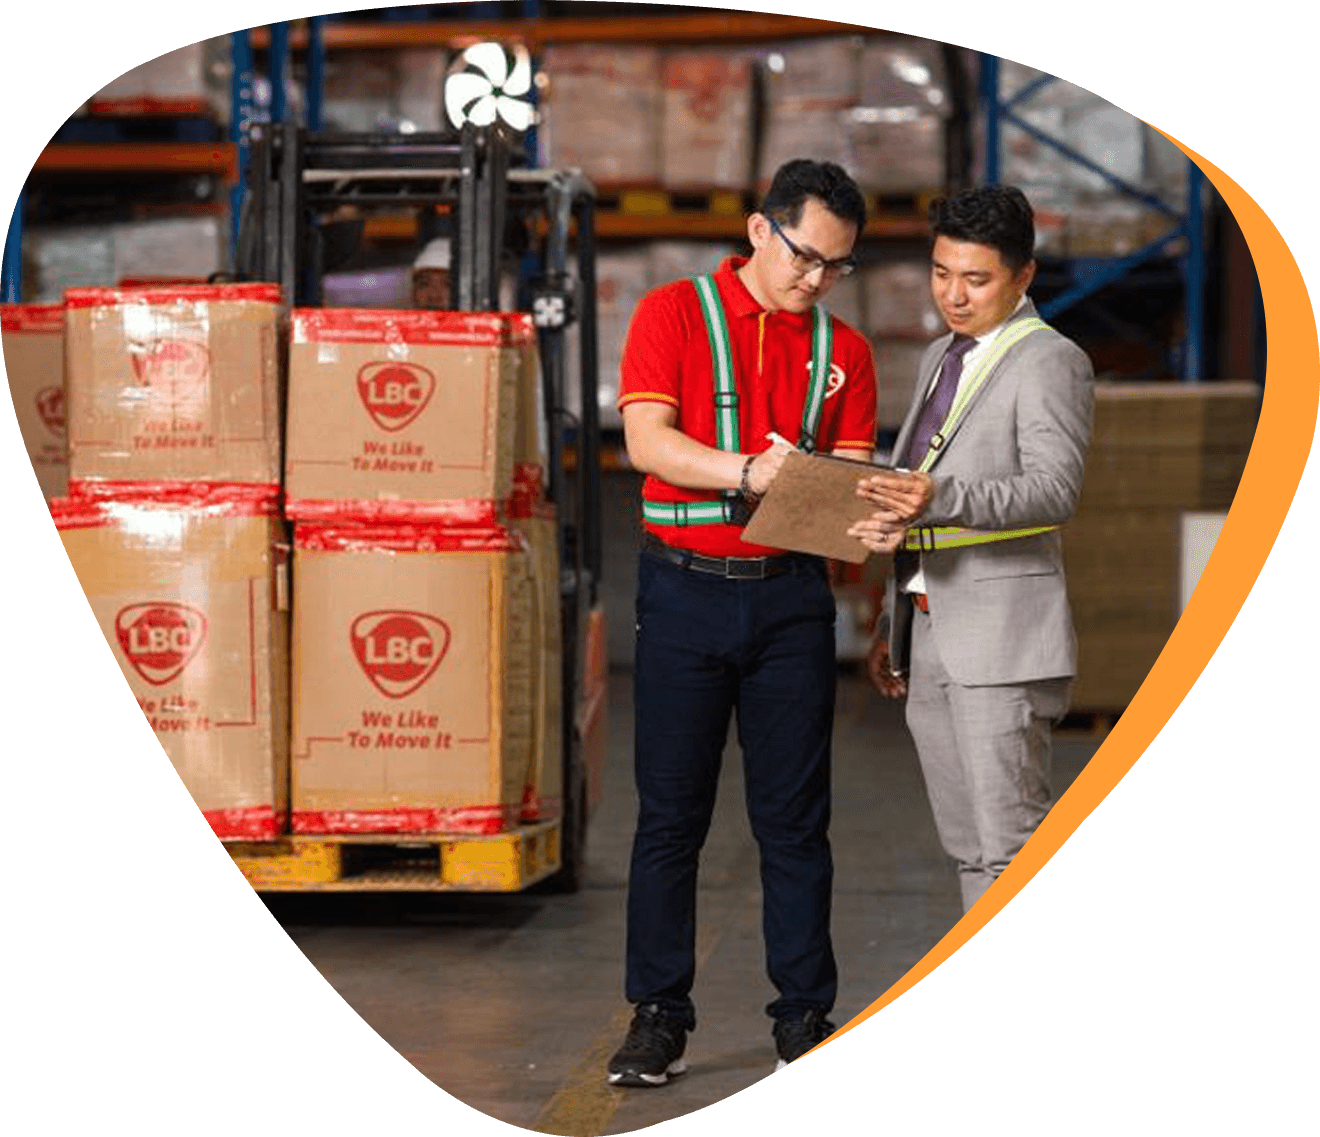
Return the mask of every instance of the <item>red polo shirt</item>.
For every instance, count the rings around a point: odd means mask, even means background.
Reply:
[[[729,330],[739,402],[741,452],[748,454],[768,449],[771,430],[797,444],[810,380],[812,314],[764,310],[735,273],[746,259],[729,257],[714,276]],[[707,331],[694,283],[684,279],[653,290],[638,305],[630,325],[622,357],[618,407],[645,400],[670,404],[678,409],[677,428],[695,440],[716,449],[713,367]],[[871,350],[865,338],[832,315],[833,345],[831,375],[816,437],[821,453],[844,447],[870,450],[875,445],[877,389]],[[743,542],[740,527],[726,524],[671,526],[646,523],[646,528],[668,544],[713,556],[764,556],[783,551]],[[678,488],[650,474],[643,485],[643,498],[652,502],[695,502],[719,500],[718,492]]]

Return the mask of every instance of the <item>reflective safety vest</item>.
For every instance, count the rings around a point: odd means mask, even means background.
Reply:
[[[726,452],[740,452],[739,398],[733,367],[732,350],[724,312],[713,275],[705,275],[694,279],[709,340],[713,367],[717,448]],[[804,406],[798,448],[808,453],[815,452],[817,432],[827,390],[833,349],[831,320],[824,306],[816,305],[813,310],[811,378]],[[718,501],[668,503],[643,501],[643,517],[652,523],[679,526],[707,524],[746,524],[748,509],[738,490],[723,490]]]
[[[993,367],[999,363],[1010,349],[1034,332],[1048,329],[1048,325],[1037,317],[1029,317],[1009,324],[1002,330],[973,371],[960,386],[957,396],[940,428],[933,434],[927,451],[917,468],[924,473],[933,465],[948,436],[960,420],[972,398],[980,388]],[[1057,529],[1059,525],[1047,525],[1008,530],[981,530],[957,526],[916,526],[908,530],[903,547],[907,550],[926,553],[948,548],[956,548],[1039,535]]]

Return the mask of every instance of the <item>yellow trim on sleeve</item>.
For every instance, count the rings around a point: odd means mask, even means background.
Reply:
[[[665,394],[656,392],[634,392],[622,396],[617,400],[617,405],[620,409],[631,402],[644,401],[667,403],[676,407],[680,406],[678,398]]]

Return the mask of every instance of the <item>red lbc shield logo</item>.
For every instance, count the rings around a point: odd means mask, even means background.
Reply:
[[[139,383],[151,389],[154,395],[181,413],[196,414],[203,410],[209,394],[209,352],[204,344],[173,340],[157,340],[130,345],[130,358]]]
[[[65,393],[62,387],[51,386],[39,390],[36,395],[36,406],[42,421],[51,432],[61,437],[66,433]]]
[[[367,677],[380,692],[390,698],[402,698],[413,693],[429,680],[446,654],[451,641],[450,628],[444,621],[425,613],[406,611],[373,611],[358,616],[350,626],[350,639],[353,652]]]
[[[203,612],[184,604],[160,601],[127,606],[115,616],[116,636],[125,657],[139,675],[147,682],[155,686],[167,684],[178,676],[196,656],[205,640],[208,623]]]
[[[373,420],[382,430],[393,432],[403,429],[415,420],[427,406],[435,390],[436,382],[434,375],[429,370],[414,363],[398,362],[375,362],[365,365],[359,372],[357,378],[358,393],[366,410]]]

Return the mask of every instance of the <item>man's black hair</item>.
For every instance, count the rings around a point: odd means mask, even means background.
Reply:
[[[935,200],[928,209],[933,241],[940,236],[989,246],[998,250],[1006,266],[1015,276],[1033,259],[1035,243],[1034,216],[1032,208],[1022,191],[1015,186],[989,185],[963,190],[950,196]]]
[[[800,222],[805,201],[809,197],[815,197],[836,217],[856,225],[859,235],[866,224],[866,207],[863,195],[856,183],[841,166],[830,162],[819,162],[809,159],[794,159],[784,164],[777,170],[759,211],[785,228],[791,228]]]

